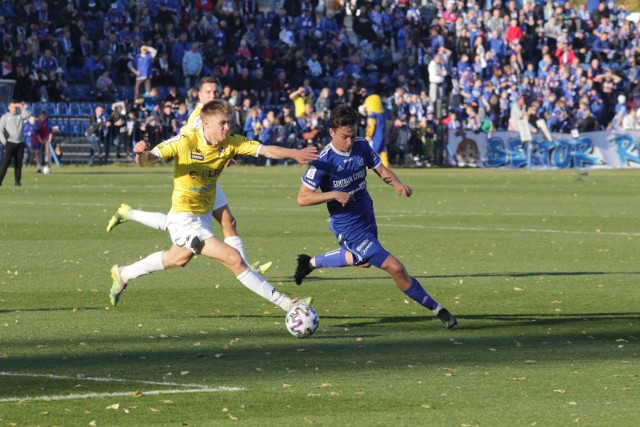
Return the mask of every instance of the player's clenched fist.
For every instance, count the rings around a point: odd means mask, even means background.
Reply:
[[[135,145],[133,149],[133,152],[136,154],[141,154],[146,151],[148,150],[149,146],[144,140],[139,140]]]

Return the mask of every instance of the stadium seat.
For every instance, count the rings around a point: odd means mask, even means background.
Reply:
[[[7,108],[7,104],[5,102],[1,102],[3,103],[0,103],[0,115],[1,115],[5,114],[8,110]]]
[[[57,108],[57,104],[54,102],[47,102],[43,104],[43,108],[46,112],[49,117],[57,116],[58,115]]]
[[[38,102],[34,102],[29,104],[29,111],[33,114],[38,115],[40,111],[44,110],[43,106]]]
[[[82,130],[81,132],[80,122],[77,120],[70,120],[69,125],[69,129],[68,134],[71,136],[79,136],[83,135]]]
[[[94,109],[91,103],[87,102],[84,102],[80,104],[81,110],[81,116],[90,117],[93,113]]]
[[[118,91],[119,99],[124,100],[133,100],[134,93],[134,89],[133,86],[132,86],[123,85],[118,87]]]
[[[65,102],[58,102],[57,105],[57,115],[65,117],[69,115],[69,104]]]
[[[73,102],[69,103],[69,116],[74,117],[82,116],[82,113],[80,103],[76,102]]]

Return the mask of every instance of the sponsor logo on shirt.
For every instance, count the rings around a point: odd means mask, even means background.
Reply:
[[[361,170],[349,177],[338,180],[334,180],[333,183],[333,187],[336,188],[343,188],[349,186],[352,182],[356,180],[365,178],[366,174],[366,170]]]
[[[202,152],[197,148],[196,148],[192,151],[191,155],[191,159],[201,161],[205,160],[204,159],[204,155],[202,155]]]

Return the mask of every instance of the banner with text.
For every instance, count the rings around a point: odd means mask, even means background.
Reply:
[[[600,131],[573,135],[552,133],[549,141],[540,134],[535,134],[531,143],[523,143],[518,132],[477,133],[476,132],[459,130],[449,130],[448,138],[448,158],[451,165],[462,167],[503,168],[561,169],[580,168],[640,168],[640,132],[612,132]]]

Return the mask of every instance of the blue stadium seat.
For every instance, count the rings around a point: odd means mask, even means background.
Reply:
[[[69,104],[69,114],[67,115],[74,117],[82,116],[82,113],[80,103],[76,102],[72,102],[70,103]]]
[[[74,84],[68,86],[69,92],[69,96],[72,100],[77,101],[81,101],[90,99],[90,86],[86,84]]]
[[[132,86],[123,85],[118,87],[118,93],[119,99],[124,100],[133,100],[134,94],[134,90],[133,86]]]
[[[94,109],[91,103],[87,102],[84,102],[80,104],[81,110],[81,116],[90,117],[93,113]]]
[[[83,134],[82,130],[81,129],[80,122],[76,120],[70,120],[68,134],[71,136],[82,136]]]
[[[0,115],[1,115],[5,114],[8,110],[7,108],[7,104],[5,102],[1,102],[3,103],[0,103]]]
[[[33,115],[38,115],[40,111],[44,110],[44,109],[41,103],[37,102],[34,102],[29,104],[29,109],[30,113],[35,114]]]
[[[57,108],[57,104],[54,102],[47,102],[43,104],[43,109],[48,113],[46,114],[50,117],[56,116],[58,115]]]
[[[58,102],[57,105],[57,115],[65,117],[69,115],[69,104],[65,102]]]
[[[86,73],[80,68],[74,67],[70,67],[69,71],[67,72],[65,76],[67,77],[67,82],[69,86],[76,83],[81,83],[86,80]]]

